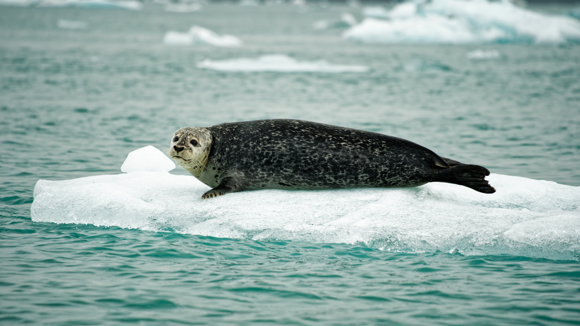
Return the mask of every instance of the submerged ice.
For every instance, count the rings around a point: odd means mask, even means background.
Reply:
[[[309,72],[332,73],[347,73],[352,72],[354,73],[367,72],[369,67],[354,65],[339,65],[331,64],[323,60],[317,61],[300,61],[288,56],[280,54],[274,54],[272,55],[266,55],[256,58],[242,58],[218,61],[208,60],[198,63],[197,67],[201,68],[221,71],[240,72],[254,72],[258,71],[281,72]]]
[[[461,186],[441,183],[432,183],[416,188],[327,190],[323,191],[300,191],[268,190],[234,193],[208,200],[201,200],[201,195],[209,188],[191,176],[175,175],[164,172],[149,172],[147,167],[135,163],[151,156],[152,161],[164,162],[153,149],[141,151],[139,157],[129,155],[126,164],[134,166],[131,173],[96,176],[63,181],[39,180],[34,190],[34,201],[31,208],[32,219],[37,222],[72,223],[106,226],[231,238],[245,238],[259,241],[280,240],[338,243],[362,243],[387,250],[410,252],[439,251],[468,254],[507,254],[556,259],[578,259],[580,255],[580,187],[573,187],[550,182],[496,174],[489,176],[490,183],[498,190],[494,195],[481,194]]]
[[[580,41],[580,23],[572,18],[564,16],[552,16],[539,13],[519,7],[507,0],[496,1],[478,0],[442,0],[424,1],[419,0],[407,2],[397,5],[390,10],[379,15],[370,15],[359,24],[344,32],[343,38],[350,41],[368,43],[522,43],[539,44],[546,43],[555,44]]]

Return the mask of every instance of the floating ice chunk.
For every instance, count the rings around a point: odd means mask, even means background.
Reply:
[[[169,45],[192,45],[193,43],[191,35],[188,33],[183,33],[174,31],[170,31],[165,34],[163,39],[163,43]]]
[[[418,1],[402,3],[396,6],[382,18],[387,20],[366,19],[360,24],[344,32],[343,36],[346,40],[367,43],[519,43],[532,43],[530,44],[580,42],[580,23],[570,17],[545,15],[515,6],[507,0],[501,1],[473,0],[469,1],[453,0],[434,0],[427,2]]]
[[[41,0],[38,4],[39,7],[73,7],[77,8],[98,9],[117,9],[132,10],[137,11],[142,9],[143,5],[141,2],[128,0],[124,1],[94,0]]]
[[[334,65],[324,61],[300,61],[285,55],[277,54],[265,55],[255,59],[245,58],[234,59],[219,61],[206,60],[196,65],[200,68],[216,70],[220,71],[241,72],[254,72],[258,71],[281,72],[310,72],[333,73],[359,73],[368,71],[368,67],[354,65]]]
[[[181,13],[187,13],[196,12],[201,10],[201,5],[196,3],[191,4],[181,3],[169,3],[164,6],[164,11],[170,12]]]
[[[355,189],[312,191],[265,190],[234,193],[208,200],[201,200],[201,194],[210,189],[193,177],[156,172],[135,172],[127,174],[89,177],[64,181],[39,180],[34,190],[34,201],[31,208],[32,220],[37,222],[72,223],[122,227],[154,231],[166,231],[219,237],[244,238],[265,241],[279,239],[313,242],[342,243],[363,242],[373,247],[406,252],[437,251],[471,254],[507,254],[556,259],[578,259],[580,255],[580,187],[572,187],[546,181],[494,174],[489,176],[490,183],[498,190],[494,195],[482,194],[461,186],[434,182],[417,188],[373,189]]]
[[[58,20],[57,24],[58,28],[65,29],[86,29],[88,25],[87,24],[86,22],[82,21],[74,21],[62,20]]]
[[[38,4],[39,0],[0,0],[0,6],[6,6],[23,7],[34,6],[34,5]]]
[[[396,6],[390,11],[386,14],[388,19],[396,19],[407,18],[415,16],[418,12],[418,7],[417,3],[413,2],[405,2]]]
[[[454,19],[433,15],[426,17],[412,17],[405,19],[386,21],[370,18],[365,19],[359,24],[344,32],[343,36],[344,40],[365,43],[472,43],[477,41],[475,35],[469,30],[469,26],[464,22]]]
[[[146,146],[129,153],[121,168],[121,172],[137,172],[141,171],[160,172],[167,172],[176,168],[175,163],[159,150],[152,146]]]
[[[338,21],[334,22],[331,22],[323,20],[317,21],[313,24],[313,28],[319,30],[327,29],[332,28],[348,28],[353,26],[357,24],[357,20],[356,19],[352,14],[348,13],[343,13]]]
[[[499,51],[495,50],[476,50],[468,53],[466,54],[467,58],[476,60],[495,59],[500,57],[500,55]]]
[[[220,47],[238,47],[242,45],[242,41],[237,37],[229,35],[220,35],[208,29],[198,26],[193,26],[187,33],[183,33],[172,31],[167,32],[164,37],[163,43],[170,45],[208,45]]]
[[[240,0],[239,3],[240,6],[256,6],[260,5],[259,1],[257,0]]]

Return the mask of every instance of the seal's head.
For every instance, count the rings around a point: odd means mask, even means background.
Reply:
[[[193,175],[197,177],[205,170],[210,152],[212,142],[212,138],[211,134],[207,128],[191,127],[183,127],[175,132],[171,141],[171,146],[169,154],[177,163],[183,167]]]

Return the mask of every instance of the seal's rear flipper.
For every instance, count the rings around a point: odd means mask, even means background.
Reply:
[[[485,177],[490,174],[489,170],[483,167],[475,165],[457,165],[446,169],[440,170],[432,181],[439,182],[444,182],[466,186],[479,192],[491,194],[495,192],[495,188],[491,187]]]

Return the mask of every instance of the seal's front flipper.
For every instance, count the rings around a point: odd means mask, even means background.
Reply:
[[[225,195],[225,194],[237,191],[241,191],[242,189],[241,185],[235,179],[230,177],[226,177],[221,181],[219,185],[203,194],[201,198],[204,199],[214,198],[215,197]]]

